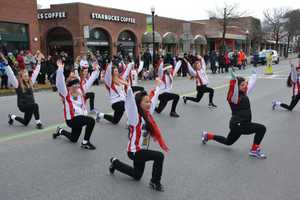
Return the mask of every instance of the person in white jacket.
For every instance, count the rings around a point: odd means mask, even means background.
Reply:
[[[218,107],[213,103],[214,91],[214,89],[207,86],[209,82],[206,72],[206,65],[204,60],[202,57],[198,56],[196,61],[194,64],[194,69],[191,65],[185,58],[184,61],[187,64],[190,75],[195,78],[196,85],[197,95],[196,97],[191,97],[183,96],[183,100],[186,105],[187,101],[200,102],[200,101],[205,93],[209,93],[209,106],[210,108],[214,108]]]
[[[272,101],[272,109],[274,110],[279,106],[289,111],[292,111],[299,101],[300,99],[300,54],[297,68],[294,64],[291,64],[291,72],[288,77],[287,84],[287,86],[292,88],[292,95],[291,102],[288,104],[282,103],[281,101],[275,100]]]
[[[114,113],[113,115],[101,113],[98,113],[96,119],[98,123],[102,118],[103,118],[110,122],[114,124],[118,124],[122,117],[125,111],[125,98],[126,94],[125,91],[126,89],[129,85],[127,81],[125,81],[129,75],[130,67],[126,67],[128,68],[121,74],[119,73],[118,68],[111,63],[109,63],[105,72],[104,80],[106,88],[107,88],[110,99],[111,101],[113,111],[114,109]]]
[[[94,70],[90,77],[84,85],[81,85],[79,79],[74,76],[69,76],[66,84],[64,74],[64,65],[62,61],[58,59],[57,64],[58,68],[56,76],[56,86],[63,103],[64,107],[64,117],[67,125],[71,128],[71,132],[67,131],[58,126],[56,133],[53,134],[53,139],[55,139],[59,136],[64,136],[68,138],[71,142],[76,143],[80,137],[83,127],[85,127],[85,133],[84,138],[81,144],[81,148],[93,150],[97,148],[90,142],[90,138],[92,134],[94,127],[95,123],[95,119],[89,116],[86,107],[85,94],[99,75],[99,68],[98,64],[94,63],[93,66]]]
[[[160,87],[160,94],[158,98],[159,100],[159,104],[157,108],[154,110],[158,113],[161,113],[164,109],[169,101],[173,101],[172,104],[170,115],[172,117],[179,117],[179,116],[176,111],[176,109],[179,99],[179,95],[171,92],[173,86],[174,78],[181,66],[181,61],[178,61],[175,66],[176,67],[170,66],[168,66],[164,68],[164,64],[162,60],[161,60],[159,65],[158,74],[159,78],[163,81]]]
[[[156,88],[148,95],[146,91],[138,92],[134,95],[132,90],[129,86],[126,97],[125,102],[126,111],[128,116],[129,126],[130,133],[129,140],[127,147],[127,154],[129,158],[133,161],[133,167],[128,165],[113,157],[110,160],[111,164],[109,168],[110,173],[113,174],[116,170],[129,176],[136,180],[140,180],[143,175],[145,167],[146,162],[153,161],[152,177],[150,181],[150,187],[155,190],[159,191],[163,191],[164,189],[161,183],[162,170],[163,168],[164,154],[159,151],[149,150],[150,141],[150,137],[157,141],[162,149],[167,152],[168,148],[162,136],[159,128],[154,119],[152,115],[156,106],[160,88],[159,89],[160,81],[156,79]]]
[[[8,121],[9,125],[12,125],[16,120],[25,126],[26,126],[30,123],[33,114],[36,121],[36,128],[38,129],[42,129],[43,127],[42,123],[40,119],[39,107],[35,100],[34,95],[33,86],[36,82],[37,77],[40,71],[41,65],[41,61],[42,60],[38,59],[37,64],[30,78],[29,74],[27,70],[21,70],[18,75],[18,78],[15,77],[14,73],[9,65],[7,64],[6,68],[5,68],[9,83],[14,87],[17,95],[17,104],[20,111],[24,113],[24,118],[20,117],[13,114],[9,114],[8,116],[9,120]],[[0,56],[4,59],[6,63],[7,63],[6,59],[4,57],[2,53]]]
[[[138,85],[138,76],[139,74],[143,69],[144,62],[143,61],[139,61],[139,64],[133,63],[133,65],[129,65],[126,67],[131,67],[131,68],[128,75],[128,80],[127,80],[132,89],[132,90],[134,93],[138,91],[144,91],[144,87]]]

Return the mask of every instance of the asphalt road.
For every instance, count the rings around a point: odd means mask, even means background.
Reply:
[[[278,99],[289,103],[291,96],[291,89],[285,86],[287,76],[289,72],[289,66],[287,61],[283,61],[278,65],[274,65],[274,76],[264,76],[261,66],[258,70],[259,77],[255,90],[250,96],[253,115],[253,121],[265,124],[268,130],[262,145],[268,157],[265,161],[247,157],[254,136],[244,136],[230,148],[211,142],[204,146],[201,143],[201,132],[206,129],[226,136],[229,130],[228,124],[231,112],[226,100],[227,84],[229,79],[228,75],[209,75],[211,86],[215,87],[215,102],[219,108],[215,110],[208,109],[208,98],[207,93],[200,103],[189,103],[185,105],[180,101],[178,107],[178,113],[182,116],[177,119],[168,117],[170,106],[160,115],[154,115],[171,150],[166,156],[162,180],[166,189],[164,193],[154,192],[147,187],[151,174],[152,163],[147,164],[145,174],[139,183],[122,174],[116,173],[112,176],[108,174],[109,158],[115,156],[124,161],[131,163],[125,152],[127,142],[126,117],[124,116],[120,124],[115,126],[103,121],[96,125],[91,141],[98,147],[95,151],[88,151],[80,149],[79,144],[72,144],[63,138],[52,140],[51,135],[58,124],[63,124],[63,118],[62,105],[57,94],[49,91],[40,92],[35,94],[36,100],[40,106],[41,118],[45,125],[45,129],[40,131],[34,128],[34,120],[27,128],[16,124],[10,128],[7,123],[7,114],[11,112],[19,114],[16,105],[16,96],[0,97],[0,200],[130,200],[145,200],[149,199],[174,200],[238,200],[242,199],[247,200],[298,200],[300,196],[300,175],[299,171],[300,159],[300,140],[299,133],[300,108],[298,105],[293,112],[289,112],[281,110],[271,111],[271,100]],[[96,93],[96,107],[103,112],[111,112],[109,101],[104,86],[92,88]],[[181,95],[194,92],[194,82],[186,79],[177,78],[173,90]],[[251,69],[236,72],[249,77]],[[151,87],[152,82],[142,83],[147,88]],[[159,149],[153,141],[150,148]]]

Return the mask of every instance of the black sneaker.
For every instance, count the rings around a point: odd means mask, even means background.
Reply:
[[[164,192],[164,188],[162,184],[160,183],[155,183],[151,181],[150,181],[149,185],[151,189],[156,190],[154,191]]]
[[[171,117],[175,117],[176,118],[181,117],[175,112],[171,112],[170,115]]]
[[[114,174],[115,169],[114,166],[114,161],[117,159],[113,157],[110,159],[110,163],[111,163],[109,167],[109,170],[110,174]]]
[[[216,107],[218,106],[213,103],[209,103],[208,107],[209,105],[209,108],[218,108]]]
[[[9,125],[13,125],[14,120],[12,118],[10,113],[8,116],[8,123]]]
[[[89,150],[95,150],[96,148],[94,145],[89,142],[88,142],[85,144],[81,143],[81,148]]]
[[[36,126],[37,129],[43,129],[43,127],[42,123],[37,123]]]
[[[186,96],[183,96],[183,101],[185,105],[187,102]]]
[[[62,134],[60,133],[62,129],[61,127],[57,127],[57,129],[55,133],[53,133],[52,137],[53,135],[53,139],[55,139]]]

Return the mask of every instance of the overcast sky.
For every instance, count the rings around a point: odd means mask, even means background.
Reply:
[[[37,0],[38,4],[42,5],[43,9],[49,7],[50,3],[54,4],[76,2],[80,2],[119,9],[144,13],[150,13],[151,6],[155,6],[156,14],[160,16],[169,17],[179,19],[191,20],[200,19],[204,19],[208,18],[208,10],[215,10],[216,6],[222,7],[224,4],[224,0],[182,0],[178,1],[172,0],[50,0]],[[249,15],[262,19],[263,19],[263,10],[276,7],[277,8],[281,7],[295,9],[300,7],[300,0],[239,0],[228,0],[225,2],[232,3],[238,3],[240,11],[246,11],[248,16]]]

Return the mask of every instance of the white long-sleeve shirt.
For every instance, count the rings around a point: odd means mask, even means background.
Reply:
[[[65,120],[70,120],[77,116],[82,115],[87,115],[88,113],[84,96],[87,90],[88,91],[89,90],[95,80],[98,76],[99,72],[98,70],[93,72],[91,76],[84,85],[83,83],[78,91],[79,95],[80,96],[74,97],[72,96],[66,86],[64,75],[64,70],[59,68],[56,73],[56,86],[60,95],[61,96],[64,107],[64,116]]]
[[[19,87],[19,83],[12,70],[10,66],[8,66],[4,69],[6,69],[6,75],[7,73],[9,83],[16,89]],[[35,84],[36,82],[36,80],[40,71],[41,66],[39,63],[34,70],[31,77],[32,84]]]
[[[133,86],[137,86],[138,84],[138,74],[142,71],[144,63],[143,61],[140,61],[140,65],[139,65],[138,69],[131,69],[131,70],[129,74],[129,80],[128,80],[130,85]]]
[[[139,115],[134,95],[131,88],[128,88],[128,89],[125,102],[125,109],[127,113],[130,130],[129,143],[128,141],[127,150],[129,152],[135,152],[139,151],[143,149],[147,149],[149,145],[150,137],[150,133],[145,130],[144,128],[145,122],[143,118]],[[150,114],[153,114],[155,108],[158,100],[159,91],[159,87],[157,87],[154,92],[154,96],[151,99],[151,103]]]
[[[160,86],[160,94],[167,92],[170,92],[173,86],[173,83],[174,77],[177,73],[181,66],[181,61],[178,61],[176,64],[174,69],[171,69],[171,72],[168,74],[164,71],[163,66],[164,65],[163,62],[161,62],[158,70],[158,75],[161,80],[162,80],[162,84]]]
[[[293,92],[293,96],[300,94],[300,77],[295,66],[292,66],[291,71],[291,76],[292,86]]]
[[[125,89],[124,85],[114,83],[112,79],[112,63],[110,63],[107,67],[106,72],[105,70],[104,80],[106,87],[108,90],[110,99],[112,104],[117,103],[115,102],[125,101],[125,95],[126,97]],[[123,79],[127,77],[129,73],[129,70],[127,74],[126,70],[122,75],[121,78]]]
[[[202,66],[200,70],[194,70],[190,63],[187,63],[189,72],[191,76],[195,77],[196,85],[197,86],[207,85],[209,82],[206,72],[206,67],[203,57],[201,60],[201,64]]]

